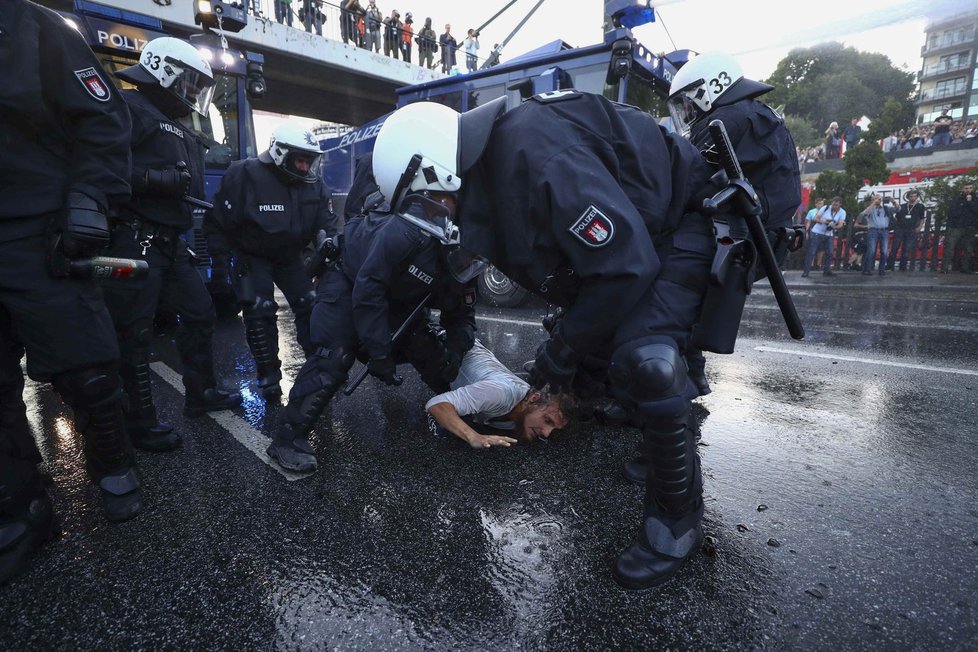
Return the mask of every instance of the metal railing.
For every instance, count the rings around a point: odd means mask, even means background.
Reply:
[[[974,28],[967,31],[950,36],[944,36],[926,44],[921,49],[921,55],[941,49],[957,45],[963,43],[974,42],[976,34]]]
[[[920,73],[919,79],[925,79],[931,77],[968,69],[971,64],[969,58],[955,62],[945,61],[932,64],[924,67]]]
[[[949,88],[933,89],[922,92],[919,101],[921,102],[944,99],[961,96],[967,93],[968,89],[967,84],[956,85]]]
[[[297,29],[319,34],[325,38],[364,47],[364,35],[361,35],[354,16],[340,10],[340,5],[329,2],[318,3],[313,0],[293,0],[289,3],[284,3],[277,0],[240,0],[252,18],[260,21],[275,22]],[[413,41],[424,24],[423,19],[413,22],[414,33],[410,51],[411,62],[421,66],[417,43]],[[464,71],[466,54],[459,39],[457,48],[456,59],[458,68]],[[434,69],[441,66],[441,48],[434,56]],[[384,27],[382,24],[379,54],[385,54],[383,42]],[[479,66],[485,61],[486,57],[478,56]],[[316,17],[321,17],[317,25]]]

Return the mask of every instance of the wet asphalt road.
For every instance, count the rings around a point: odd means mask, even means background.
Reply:
[[[803,343],[787,339],[770,294],[759,290],[750,298],[736,354],[708,359],[714,393],[698,401],[706,500],[705,529],[716,541],[713,554],[700,554],[666,587],[639,594],[621,591],[608,576],[611,562],[637,531],[641,491],[622,480],[619,467],[639,441],[636,432],[586,423],[542,445],[475,452],[460,442],[434,439],[425,432],[422,407],[429,394],[411,371],[399,390],[387,390],[369,378],[353,397],[336,399],[314,435],[320,472],[302,479],[286,478],[256,456],[281,409],[267,407],[253,394],[252,369],[239,321],[221,323],[217,358],[221,376],[245,392],[245,408],[194,421],[181,417],[182,396],[166,380],[178,366],[169,340],[158,337],[155,385],[160,413],[184,433],[185,448],[170,455],[139,454],[148,508],[134,521],[114,526],[101,519],[95,490],[83,476],[80,443],[54,394],[41,385],[28,386],[29,416],[55,482],[51,492],[61,519],[61,538],[43,548],[30,572],[0,590],[0,629],[5,649],[515,649],[978,649],[978,427],[978,285],[941,289],[834,288],[816,282],[794,292],[810,337]],[[540,338],[541,305],[483,312],[481,338],[511,367],[531,357]],[[296,346],[289,345],[287,377],[297,370]]]

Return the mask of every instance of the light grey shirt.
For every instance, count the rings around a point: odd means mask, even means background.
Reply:
[[[515,429],[515,425],[510,421],[499,419],[505,416],[520,403],[530,390],[530,385],[515,375],[497,359],[480,341],[476,340],[472,348],[463,358],[458,376],[451,386],[451,390],[430,399],[425,406],[426,410],[439,403],[450,403],[459,415],[471,417],[475,422],[485,424],[497,429],[510,430]]]

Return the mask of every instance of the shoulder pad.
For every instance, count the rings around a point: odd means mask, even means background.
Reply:
[[[547,103],[563,101],[582,97],[583,94],[579,91],[571,89],[564,90],[557,90],[535,95],[530,98],[531,99],[541,103]]]

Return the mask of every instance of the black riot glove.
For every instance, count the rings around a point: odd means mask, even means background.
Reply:
[[[549,384],[551,391],[558,392],[571,392],[580,359],[577,353],[564,342],[559,332],[555,332],[550,339],[540,345],[532,368],[529,372],[529,380],[532,387],[541,388]]]
[[[169,169],[146,169],[143,181],[143,188],[148,191],[168,196],[181,197],[185,196],[189,190],[192,177],[188,169],[184,168]]]
[[[473,330],[469,327],[451,328],[446,329],[446,346],[449,353],[461,358],[471,349],[474,344],[475,338]]]
[[[449,384],[455,380],[460,370],[462,360],[462,356],[447,350],[443,363],[439,371],[440,378]]]
[[[368,372],[372,375],[383,381],[386,385],[399,386],[403,382],[403,378],[396,373],[396,367],[392,358],[388,356],[371,358],[368,363]]]
[[[109,244],[110,232],[105,210],[98,202],[82,192],[69,192],[61,218],[60,230],[64,256],[70,259],[97,255],[105,247]]]

